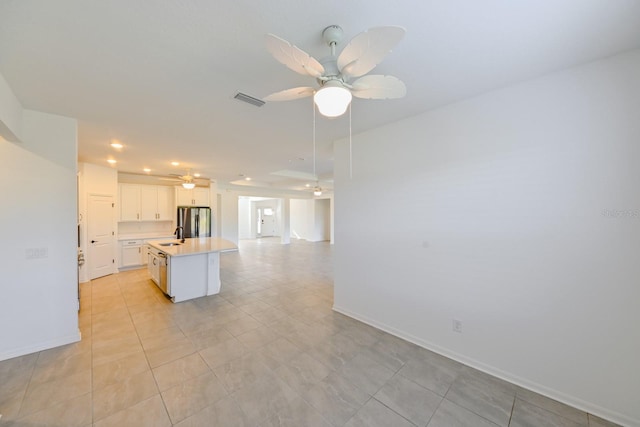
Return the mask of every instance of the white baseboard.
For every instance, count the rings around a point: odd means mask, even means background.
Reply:
[[[334,305],[332,310],[345,315],[424,348],[501,379],[524,388],[573,407],[601,418],[623,426],[634,427],[640,427],[640,420],[635,420],[626,416],[556,390],[547,387],[489,365],[467,357],[435,344],[370,318],[341,307]]]
[[[76,342],[80,342],[81,338],[80,331],[76,332],[76,333],[44,342],[37,343],[19,348],[13,349],[0,353],[0,361],[1,361],[33,353]]]

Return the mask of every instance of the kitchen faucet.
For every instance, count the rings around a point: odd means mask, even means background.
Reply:
[[[176,238],[180,239],[181,243],[185,243],[184,233],[184,229],[182,226],[178,226],[175,230],[174,233],[176,236]]]

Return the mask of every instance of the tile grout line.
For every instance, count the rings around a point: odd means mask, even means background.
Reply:
[[[417,427],[420,427],[413,422],[407,418],[403,415],[399,413],[392,408],[387,405],[383,402],[379,400],[373,395],[370,400],[373,399],[387,408],[410,423],[411,424]],[[381,386],[380,390],[382,388]]]
[[[512,406],[507,426],[510,426],[513,418],[514,408],[515,410],[515,404],[517,396],[517,392],[514,396],[512,404]]]

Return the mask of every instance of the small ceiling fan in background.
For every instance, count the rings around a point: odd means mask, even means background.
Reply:
[[[174,174],[170,174],[170,177],[164,177],[159,179],[166,181],[170,181],[181,182],[182,186],[186,189],[193,189],[198,181],[207,182],[208,179],[200,177],[200,175],[198,174],[191,175],[190,169],[188,169],[185,175]]]
[[[324,190],[324,188],[320,185],[320,181],[316,180],[313,184],[307,183],[305,186],[305,191],[311,192],[316,196],[321,196]]]
[[[335,47],[342,41],[343,29],[335,24],[323,29],[323,38],[331,50],[330,56],[317,60],[304,51],[273,34],[266,34],[266,46],[274,58],[295,72],[315,78],[320,87],[298,87],[276,92],[265,97],[264,101],[285,101],[299,99],[313,95],[315,104],[322,115],[329,117],[337,117],[345,113],[353,96],[366,99],[384,99],[403,98],[406,93],[406,85],[396,77],[387,75],[365,75],[381,62],[384,58],[403,38],[405,31],[402,27],[394,26],[374,27],[355,36],[337,56]]]

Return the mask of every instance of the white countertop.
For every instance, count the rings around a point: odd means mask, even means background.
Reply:
[[[161,251],[169,256],[184,256],[205,253],[228,251],[233,250],[237,250],[237,245],[230,241],[221,238],[213,237],[205,237],[201,238],[187,238],[183,244],[171,246],[161,246],[160,243],[179,242],[181,240],[173,239],[165,239],[148,241],[147,243],[151,246]]]

